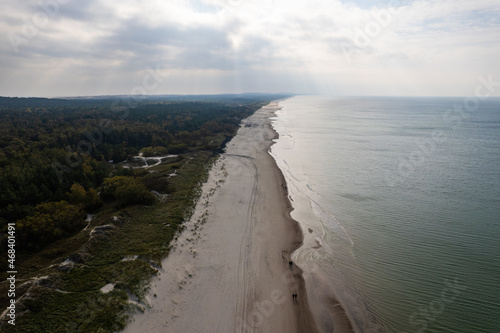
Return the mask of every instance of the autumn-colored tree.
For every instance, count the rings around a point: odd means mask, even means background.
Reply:
[[[90,188],[87,192],[86,195],[85,208],[90,212],[94,211],[102,206],[102,201],[98,193],[94,188]]]
[[[130,182],[133,178],[128,176],[114,176],[116,177],[109,178],[105,178],[102,185],[102,189],[101,194],[103,199],[107,201],[110,201],[115,199],[115,192],[117,188]]]
[[[108,200],[113,199],[117,200],[119,206],[125,206],[135,204],[152,204],[155,200],[155,196],[147,189],[145,185],[141,183],[133,177],[123,176],[116,176],[111,178],[106,178],[103,183],[102,192],[104,197]]]
[[[78,205],[83,205],[87,211],[94,211],[102,206],[102,202],[99,196],[97,191],[95,189],[91,188],[87,191],[79,184],[76,183],[71,186],[70,191],[67,195],[68,196],[68,200],[71,204]]]
[[[19,237],[18,238],[19,244],[26,249],[31,250],[37,250],[53,241],[72,234],[83,228],[85,224],[84,218],[85,214],[81,205],[72,205],[65,201],[53,202],[43,203],[36,206],[34,214],[16,222],[16,226]]]
[[[146,205],[154,203],[155,197],[144,185],[134,180],[134,181],[123,185],[118,187],[115,192],[115,196],[120,206],[124,206],[136,204],[146,204]]]
[[[86,200],[86,196],[87,194],[84,188],[84,187],[79,184],[76,183],[71,186],[70,191],[67,195],[68,197],[68,201],[72,204],[85,204]]]

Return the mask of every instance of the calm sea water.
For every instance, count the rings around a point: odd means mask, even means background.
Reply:
[[[346,308],[358,331],[368,332],[383,328],[388,332],[500,332],[500,99],[481,100],[477,109],[465,113],[449,112],[464,102],[463,98],[330,98],[314,96],[298,96],[281,102],[274,125],[280,137],[272,148],[272,153],[286,177],[295,210],[292,215],[303,225],[307,239],[305,246],[295,254],[295,259],[304,267],[318,267],[337,287],[336,295]]]

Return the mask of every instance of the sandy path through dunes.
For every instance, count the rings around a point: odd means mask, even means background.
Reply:
[[[148,300],[151,307],[142,314],[136,315],[124,332],[130,333],[143,332],[196,333],[220,332],[224,333],[267,332],[272,333],[317,332],[309,311],[300,269],[288,264],[290,253],[301,244],[302,235],[299,226],[289,216],[290,209],[282,175],[268,151],[276,135],[270,124],[269,117],[274,114],[277,104],[271,103],[244,121],[238,133],[228,145],[227,151],[213,167],[193,216],[182,233],[174,244],[174,249],[162,264],[164,270],[152,282],[152,289]],[[299,294],[296,301],[291,298],[293,293]]]

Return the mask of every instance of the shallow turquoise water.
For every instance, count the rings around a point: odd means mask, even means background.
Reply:
[[[320,264],[342,272],[348,286],[360,294],[369,309],[388,332],[500,332],[500,99],[481,100],[478,109],[462,115],[448,112],[464,101],[460,98],[331,98],[315,96],[298,96],[282,102],[274,124],[280,135],[277,144],[272,148],[277,160],[282,160],[293,177],[288,181],[306,184],[308,190],[302,193],[315,203],[315,215],[329,231],[322,240],[331,253],[331,260],[322,260]]]

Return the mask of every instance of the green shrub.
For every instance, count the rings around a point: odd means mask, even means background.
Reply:
[[[65,201],[53,202],[43,203],[36,206],[34,214],[16,222],[16,225],[19,237],[19,244],[29,250],[36,250],[56,240],[70,235],[82,229],[86,225],[84,220],[85,214],[82,205],[72,205]]]
[[[155,200],[155,196],[148,190],[146,186],[134,178],[125,176],[115,176],[115,177],[104,179],[102,195],[108,200],[116,200],[119,206],[123,207],[135,204],[152,204]]]

